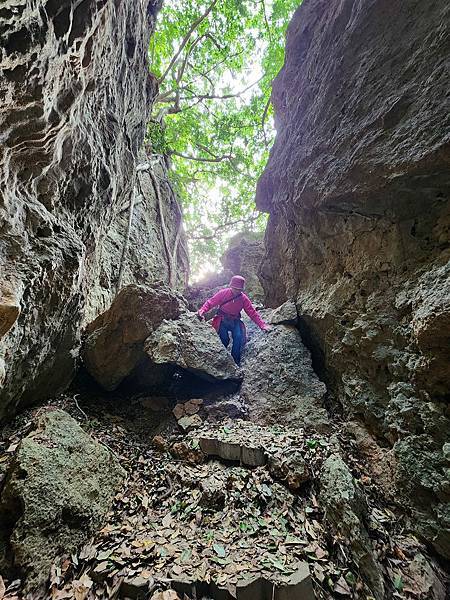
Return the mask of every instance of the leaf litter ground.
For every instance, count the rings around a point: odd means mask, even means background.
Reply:
[[[201,402],[175,407],[176,421],[164,398],[138,398],[125,404],[98,398],[81,402],[63,395],[56,403],[77,418],[92,435],[117,455],[129,474],[125,488],[117,495],[104,527],[76,556],[64,556],[56,562],[52,572],[48,597],[56,600],[123,597],[174,600],[183,597],[172,590],[176,581],[213,581],[218,587],[232,590],[240,579],[259,576],[280,586],[289,581],[301,560],[309,564],[316,598],[370,598],[353,562],[345,539],[330,535],[317,499],[316,484],[322,462],[333,450],[338,440],[302,431],[260,427],[244,421],[226,421],[210,424],[201,419]],[[411,558],[422,548],[416,538],[403,534],[401,521],[393,510],[380,502],[376,488],[356,454],[351,454],[350,465],[364,487],[372,508],[370,530],[394,598],[428,598],[427,585],[410,571]],[[263,449],[271,459],[265,464],[251,468],[237,462],[225,462],[206,456],[201,450],[201,439],[207,437],[236,446]],[[4,471],[22,435],[26,435],[29,424],[26,413],[4,432],[4,452],[0,458]],[[0,597],[20,599],[20,581],[5,583],[0,580]],[[300,455],[303,461],[291,460],[286,470],[285,459]]]

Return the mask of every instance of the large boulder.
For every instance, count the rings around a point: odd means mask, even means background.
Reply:
[[[183,299],[163,285],[155,285],[151,287],[129,285],[121,290],[109,309],[92,322],[86,329],[87,336],[83,347],[82,356],[85,367],[98,383],[107,390],[114,390],[146,358],[143,348],[145,339],[166,319],[172,319],[177,318],[185,307]]]
[[[46,582],[53,559],[61,553],[72,553],[87,540],[100,525],[124,479],[125,472],[111,452],[90,437],[71,416],[59,409],[43,413],[37,420],[33,431],[23,439],[18,448],[0,499],[0,549],[1,569],[4,573],[10,568],[18,569],[27,579],[27,588],[31,590]]]
[[[291,426],[310,427],[320,430],[327,430],[329,423],[328,416],[323,404],[327,386],[319,380],[313,369],[310,352],[303,343],[299,332],[294,326],[284,325],[275,325],[269,333],[259,331],[253,323],[248,325],[250,336],[242,361],[242,368],[244,372],[244,378],[241,390],[241,399],[247,404],[250,419],[261,424],[287,424]]]
[[[369,536],[364,523],[368,513],[368,507],[364,496],[353,477],[346,464],[338,454],[333,454],[325,460],[320,477],[320,501],[325,511],[325,517],[334,532],[340,535],[349,542],[351,550],[362,575],[366,580],[374,597],[380,600],[384,599],[384,588],[382,571],[374,556]]]
[[[194,313],[185,313],[175,320],[166,320],[146,339],[145,350],[152,362],[159,365],[166,364],[176,365],[194,374],[209,380],[222,380],[226,379],[239,380],[242,376],[230,354],[223,345],[214,329],[208,324],[199,320]]]

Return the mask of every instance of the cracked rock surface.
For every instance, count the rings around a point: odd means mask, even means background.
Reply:
[[[66,0],[61,2],[8,0],[0,11],[2,46],[0,50],[0,229],[2,241],[0,256],[1,287],[0,292],[0,418],[66,387],[72,378],[79,345],[81,327],[109,305],[116,291],[119,265],[127,229],[129,204],[136,181],[136,170],[149,110],[156,91],[156,79],[149,74],[146,56],[150,36],[160,0],[126,0],[121,3]],[[169,265],[158,224],[162,212],[167,219],[169,241],[173,246],[180,219],[179,208],[165,181],[165,165],[153,168],[161,180],[162,210],[158,212],[155,196],[145,171],[141,171],[126,263],[122,283],[139,283],[167,279]],[[174,262],[177,271],[176,284],[182,287],[187,266],[181,245]]]
[[[396,464],[393,480],[398,494],[410,508],[421,535],[444,557],[450,558],[448,545],[442,541],[450,537],[448,473],[445,469],[442,448],[449,435],[448,391],[450,383],[450,299],[448,177],[450,116],[446,106],[448,46],[450,7],[445,0],[429,3],[374,0],[362,3],[332,0],[326,3],[305,0],[296,11],[288,30],[285,63],[272,89],[277,137],[266,168],[258,184],[257,205],[270,214],[265,240],[266,251],[260,274],[269,304],[274,307],[291,298],[296,303],[302,335],[330,388],[343,407],[346,416],[361,422],[385,446],[392,448]]]
[[[313,370],[310,352],[303,343],[299,331],[292,325],[275,324],[268,333],[260,331],[253,323],[248,323],[249,339],[242,361],[244,377],[240,392],[240,399],[247,405],[249,419],[257,423],[286,424],[315,429],[319,431],[325,431],[329,424],[328,414],[323,405],[326,392],[326,387]],[[269,320],[271,311],[262,311],[263,316]]]

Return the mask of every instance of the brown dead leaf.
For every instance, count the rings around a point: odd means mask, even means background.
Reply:
[[[394,549],[394,554],[396,557],[397,558],[401,560],[408,560],[403,551],[397,546],[395,546]]]
[[[89,591],[93,584],[93,582],[87,574],[83,574],[78,580],[74,580],[72,583],[74,595],[75,600],[85,600],[89,593]]]
[[[6,591],[6,587],[3,579],[1,575],[0,576],[0,600],[4,597]]]
[[[61,590],[60,590],[55,587],[52,588],[51,593],[52,600],[72,600],[74,597],[73,589],[71,585],[70,584],[66,586]]]
[[[350,596],[351,595],[351,591],[347,583],[343,577],[341,576],[335,584],[334,587],[334,591],[339,594],[344,595]]]
[[[165,515],[165,516],[162,520],[162,524],[164,528],[172,527],[173,523],[172,515],[169,513]]]
[[[185,412],[184,405],[182,404],[178,404],[172,409],[173,414],[177,420],[181,419],[184,415],[185,417]]]
[[[318,559],[320,559],[324,558],[327,554],[327,552],[320,547],[317,547],[315,551],[315,554]]]
[[[172,572],[176,575],[178,576],[182,574],[180,573],[183,573],[183,568],[179,565],[175,564],[172,568]]]
[[[104,561],[102,562],[101,562],[95,567],[94,572],[99,573],[103,572],[104,571],[108,568],[108,561]]]
[[[167,591],[160,592],[156,592],[151,598],[151,600],[180,600],[180,599],[177,593],[173,590],[165,590]]]
[[[145,579],[149,579],[152,578],[153,574],[152,572],[147,570],[143,570],[139,575],[141,577]]]

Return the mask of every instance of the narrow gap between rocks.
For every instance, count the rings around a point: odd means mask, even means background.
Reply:
[[[11,0],[1,10],[0,79],[2,144],[0,148],[0,418],[0,600],[445,600],[449,594],[450,524],[450,459],[448,393],[448,221],[445,204],[448,181],[446,88],[442,78],[448,5],[442,0],[412,8],[405,3],[272,0],[159,0],[108,2],[34,0],[32,9],[21,0]]]

